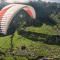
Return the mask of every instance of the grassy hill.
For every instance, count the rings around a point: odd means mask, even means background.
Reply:
[[[48,4],[48,6],[46,5],[45,7],[44,4],[43,4],[40,6],[41,10],[37,19],[35,19],[37,20],[33,22],[31,26],[27,27],[25,27],[27,28],[19,32],[16,31],[14,34],[12,41],[12,46],[11,43],[11,35],[2,37],[1,35],[0,38],[0,52],[1,56],[0,59],[3,58],[3,60],[5,59],[8,60],[33,60],[33,59],[37,60],[39,58],[45,57],[56,58],[60,58],[60,22],[59,24],[60,20],[59,22],[60,19],[60,15],[58,14],[60,11],[58,12],[57,12],[59,9],[56,10],[54,9],[50,11],[50,7],[51,9],[55,6],[54,4],[52,8],[52,6]],[[11,47],[13,51],[12,52],[13,53],[10,53],[11,51]],[[37,11],[37,15],[38,13],[40,11]],[[56,13],[54,13],[55,10]],[[44,11],[44,15],[43,13]],[[59,17],[57,17],[58,15]],[[48,12],[50,13],[47,13]]]
[[[59,54],[60,50],[60,47],[58,43],[56,41],[57,38],[56,37],[52,38],[50,36],[56,35],[58,34],[54,31],[53,27],[52,27],[48,25],[43,24],[41,27],[32,27],[34,26],[28,27],[27,26],[26,31],[21,31],[20,35],[18,35],[16,31],[14,34],[13,41],[13,47],[14,51],[13,49],[14,54],[21,56],[18,58],[18,56],[15,57],[16,59],[21,60],[35,59],[38,57],[47,57],[56,58],[60,58],[60,52]],[[0,37],[0,47],[1,47],[3,52],[8,52],[9,48],[10,50],[11,44],[10,46],[11,41],[10,43],[10,37],[12,36],[8,36],[4,37]],[[12,60],[15,58],[11,56],[10,57],[9,53],[6,53],[6,56],[8,57],[4,57],[8,60],[9,58],[9,60],[13,59]],[[40,35],[45,34],[42,36]]]

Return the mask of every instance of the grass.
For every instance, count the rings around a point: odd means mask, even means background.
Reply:
[[[15,32],[14,35],[13,41],[13,45],[14,49],[17,48],[21,48],[21,46],[25,46],[27,51],[28,51],[29,55],[27,56],[26,54],[24,57],[20,56],[19,59],[16,55],[16,59],[19,60],[28,60],[28,57],[30,59],[34,59],[38,57],[38,56],[51,57],[56,58],[60,58],[60,46],[58,45],[53,45],[45,43],[41,41],[36,41],[26,38],[27,37],[22,37],[22,36],[17,34],[17,32]],[[27,31],[33,32],[46,34],[51,35],[57,35],[56,31],[53,29],[54,28],[48,25],[43,24],[41,27],[36,27],[30,26],[32,27],[27,27],[26,30]],[[10,48],[10,36],[6,36],[4,37],[0,37],[0,47],[5,49],[2,50],[5,51]],[[4,58],[7,60],[13,60],[15,59],[11,56],[9,56]],[[23,51],[18,51],[21,52]],[[16,50],[17,52],[17,49]]]
[[[53,27],[49,25],[44,24],[40,27],[34,27],[32,26],[27,28],[27,31],[35,32],[40,33],[52,35],[56,35],[57,34]]]

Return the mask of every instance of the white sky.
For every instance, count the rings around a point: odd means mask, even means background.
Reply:
[[[4,1],[11,2],[24,2],[35,1],[40,1],[38,0],[6,0]],[[50,2],[56,2],[60,3],[60,0],[43,0],[41,1]],[[0,0],[0,1],[1,1],[2,0]]]
[[[48,2],[50,0],[41,0],[44,1]]]
[[[11,2],[24,2],[35,1],[39,1],[37,0],[6,0],[4,1]]]
[[[52,2],[56,2],[60,3],[60,0],[43,0],[41,1]]]

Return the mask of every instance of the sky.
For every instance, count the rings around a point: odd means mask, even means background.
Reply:
[[[21,2],[25,2],[34,1],[40,1],[38,0],[4,0],[8,2],[13,2],[13,1],[17,2],[17,1]],[[43,0],[41,1],[50,2],[56,2],[60,3],[60,0]],[[2,0],[0,0],[0,1],[1,1]]]
[[[60,0],[43,0],[41,1],[52,2],[56,2],[60,3]]]
[[[4,0],[7,2],[26,2],[35,1],[39,1],[37,0]]]

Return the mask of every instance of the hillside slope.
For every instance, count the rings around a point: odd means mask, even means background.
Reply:
[[[12,39],[11,35],[2,37],[1,35],[0,37],[0,52],[2,52],[5,54],[1,54],[1,58],[8,60],[15,60],[13,59],[18,60],[26,60],[30,59],[30,60],[34,59],[37,60],[39,58],[45,57],[56,58],[60,58],[60,4],[52,3],[47,3],[49,4],[45,3],[40,2],[38,5],[36,2],[38,9],[36,9],[37,15],[37,19],[34,21],[33,21],[31,25],[25,28],[25,29],[18,32],[18,31],[15,32],[13,38],[11,42],[11,37]],[[10,54],[10,51],[11,47],[13,51],[12,50],[12,54]],[[6,54],[5,55],[5,56],[2,55]],[[11,44],[12,41],[12,46]]]

